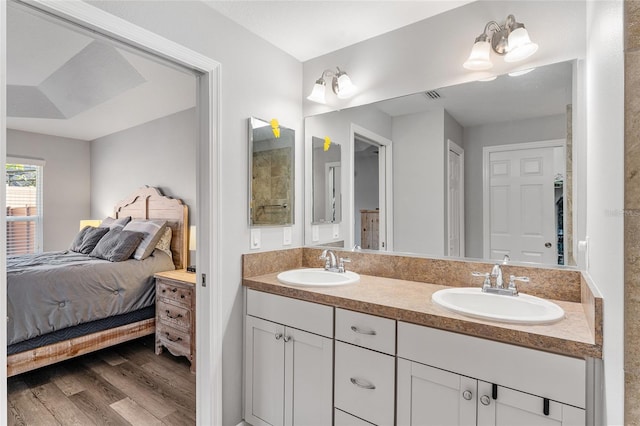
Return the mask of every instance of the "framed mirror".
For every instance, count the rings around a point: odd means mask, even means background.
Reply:
[[[314,136],[312,139],[312,181],[313,203],[312,207],[313,211],[312,220],[312,224],[333,223],[340,223],[342,215],[342,195],[341,191],[342,185],[341,168],[341,146],[335,142]]]
[[[394,152],[384,171],[380,160],[378,191],[387,188],[386,195],[378,197],[378,206],[368,206],[368,210],[384,210],[383,200],[392,201],[384,218],[380,213],[379,229],[385,230],[386,246],[380,245],[379,250],[431,256],[499,260],[508,253],[513,261],[557,265],[575,265],[573,250],[575,228],[573,209],[576,178],[573,174],[573,130],[576,114],[572,105],[582,96],[574,90],[582,86],[578,80],[583,77],[576,61],[568,61],[536,68],[527,74],[499,76],[492,81],[475,81],[304,118],[306,149],[311,150],[311,135],[330,134],[342,141],[343,208],[339,240],[344,240],[344,247],[360,246],[365,222],[357,220],[363,213],[357,207],[359,177],[372,168],[359,169],[358,155],[361,150],[358,138],[366,132],[366,139],[381,159],[383,151]],[[338,240],[333,233],[305,212],[305,244],[322,245]],[[519,243],[506,245],[502,242],[509,233],[517,236]],[[538,179],[525,182],[520,178],[526,175]],[[378,138],[387,143],[375,143]],[[377,179],[368,179],[372,185]]]
[[[275,120],[267,121],[252,117],[249,122],[249,226],[253,227],[268,226],[288,226],[294,223],[294,186],[295,131],[279,125]]]

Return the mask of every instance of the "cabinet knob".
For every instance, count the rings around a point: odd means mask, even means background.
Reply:
[[[283,340],[284,340],[285,343],[290,341],[291,339],[291,337],[289,336],[284,336]]]
[[[472,392],[468,390],[465,390],[462,395],[465,400],[471,400],[473,396]]]
[[[480,398],[480,400],[481,404],[486,406],[490,405],[490,401],[491,401],[490,397],[486,395],[482,395]]]
[[[281,333],[276,333],[275,335],[275,339],[278,340],[280,340],[283,336],[283,334]]]

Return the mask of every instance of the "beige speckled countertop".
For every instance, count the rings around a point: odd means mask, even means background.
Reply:
[[[366,313],[445,330],[570,356],[580,358],[591,357],[602,358],[602,346],[596,342],[596,331],[591,329],[582,303],[553,300],[565,310],[566,317],[558,322],[547,325],[518,325],[486,321],[457,314],[434,304],[431,300],[432,293],[446,287],[427,283],[389,278],[383,278],[361,274],[360,282],[353,285],[321,288],[288,286],[277,281],[277,272],[258,276],[243,278],[243,285],[256,290]]]

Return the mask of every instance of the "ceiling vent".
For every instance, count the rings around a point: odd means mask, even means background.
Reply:
[[[423,94],[428,98],[426,99],[435,100],[442,98],[441,97],[441,96],[437,91],[433,90],[432,91],[428,91]]]

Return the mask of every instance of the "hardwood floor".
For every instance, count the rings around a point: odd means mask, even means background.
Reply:
[[[8,425],[195,425],[195,374],[190,374],[188,361],[183,357],[175,357],[165,351],[159,357],[154,354],[154,335],[13,377],[8,379]]]

